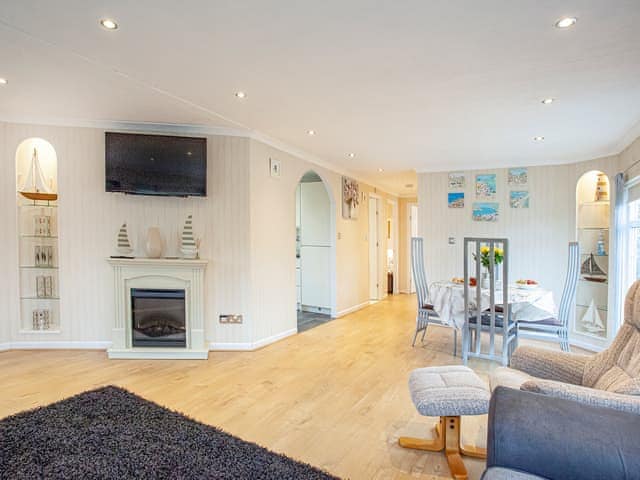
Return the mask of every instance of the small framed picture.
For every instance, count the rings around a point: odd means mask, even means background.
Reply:
[[[279,178],[281,175],[281,161],[273,158],[269,158],[270,172],[270,176],[272,177]]]

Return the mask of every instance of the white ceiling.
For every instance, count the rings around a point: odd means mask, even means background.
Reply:
[[[10,82],[0,89],[0,118],[42,121],[126,121],[219,126],[259,132],[402,194],[416,190],[405,187],[410,170],[441,170],[571,162],[617,152],[640,130],[640,2],[636,0],[457,0],[327,0],[312,2],[296,0],[186,0],[109,0],[0,0],[0,75]],[[574,29],[555,29],[553,23],[565,14],[580,18]],[[103,17],[115,18],[121,28],[112,33],[97,25]],[[559,100],[544,107],[539,100],[551,96]],[[242,102],[233,95],[238,89],[248,93]],[[545,142],[532,142],[535,135],[544,135]],[[308,128],[318,131],[314,137],[306,134]]]

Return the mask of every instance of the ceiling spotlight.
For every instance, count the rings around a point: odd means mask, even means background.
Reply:
[[[308,129],[307,134],[310,136],[314,136],[316,134],[315,130],[311,130],[313,129],[309,130]]]
[[[5,78],[0,78],[0,85],[4,85],[8,84],[8,80]]]
[[[242,91],[239,91],[235,93],[235,96],[240,99],[242,99],[246,98],[246,93]]]
[[[556,99],[549,97],[551,98],[546,98],[541,101],[541,103],[547,105],[552,104],[555,100]]]
[[[576,24],[577,20],[577,18],[573,17],[564,17],[560,19],[555,23],[555,27],[562,29],[570,27]]]
[[[382,168],[378,168],[378,172],[380,173],[384,172],[384,169]]]
[[[544,141],[545,137],[543,136],[537,136],[533,137],[533,140],[537,142],[540,142]]]
[[[108,30],[115,30],[118,28],[118,24],[114,21],[110,19],[101,19],[100,22],[101,26]]]
[[[348,156],[349,158],[353,158],[355,157],[355,153],[349,153]]]

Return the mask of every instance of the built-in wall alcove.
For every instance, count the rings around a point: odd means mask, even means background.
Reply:
[[[609,281],[608,274],[609,270],[610,234],[610,184],[607,175],[600,171],[593,170],[583,174],[579,179],[576,186],[576,238],[579,243],[581,268],[577,291],[575,318],[573,332],[574,336],[578,336],[582,343],[598,347],[608,339],[610,333],[609,310]]]
[[[20,312],[19,334],[56,334],[61,332],[60,308],[59,271],[58,216],[57,154],[52,144],[41,138],[28,138],[18,145],[15,156],[16,174],[16,192],[18,244]]]
[[[296,204],[296,303],[298,332],[303,331],[330,320],[334,314],[335,302],[335,209],[330,190],[320,176],[315,171],[308,171],[301,178],[296,188],[295,200]]]

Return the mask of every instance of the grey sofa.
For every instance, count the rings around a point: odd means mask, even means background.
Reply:
[[[640,437],[640,414],[589,405],[571,400],[497,386],[494,392],[490,404],[487,449],[487,468],[481,480],[535,480],[540,479],[565,480],[640,479],[640,442],[635,441]]]

